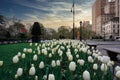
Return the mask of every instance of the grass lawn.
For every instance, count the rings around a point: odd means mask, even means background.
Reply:
[[[28,43],[19,43],[17,44],[10,44],[4,45],[0,45],[0,60],[6,61],[5,62],[5,63],[9,61],[7,60],[12,60],[13,56],[17,54],[19,52],[23,52],[23,48],[29,48],[29,47]]]
[[[10,77],[9,73],[13,73],[9,71],[11,70],[9,69],[15,69],[14,65],[11,64],[13,64],[12,60],[13,56],[14,56],[19,52],[23,52],[23,48],[28,48],[29,47],[28,43],[17,43],[19,44],[14,44],[0,45],[0,60],[3,60],[4,62],[4,66],[3,64],[2,69],[0,66],[0,80],[9,80],[7,79],[12,80],[14,79],[10,79]]]

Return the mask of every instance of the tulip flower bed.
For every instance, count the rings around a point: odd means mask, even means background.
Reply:
[[[98,50],[94,50],[94,48],[90,49],[89,46],[86,45],[85,42],[73,41],[62,40],[56,41],[54,40],[49,42],[35,43],[25,43],[17,44],[1,45],[0,48],[0,80],[44,80],[113,80],[113,75],[110,69],[114,64],[114,62],[110,60],[111,59],[107,56],[102,56],[100,52]],[[118,69],[120,70],[119,68],[116,69]]]

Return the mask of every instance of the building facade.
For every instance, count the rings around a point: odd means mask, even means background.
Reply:
[[[104,11],[104,7],[106,4],[107,0],[96,0],[92,7],[92,30],[95,32],[97,32],[95,33],[100,35],[102,32],[102,24],[104,23],[103,20],[103,15],[105,14]]]
[[[110,36],[108,37],[113,36],[120,36],[120,31],[119,31],[120,29],[118,28],[119,24],[119,3],[118,5],[119,1],[120,0],[95,0],[97,1],[93,4],[92,11],[92,21],[93,27],[92,25],[92,30],[96,32],[96,34],[98,34],[102,36]],[[119,33],[119,34],[117,33],[118,31]],[[116,26],[118,27],[113,27]],[[98,8],[95,8],[96,7]],[[93,29],[94,28],[96,29]]]
[[[115,17],[108,22],[103,25],[104,31],[103,30],[105,38],[110,39],[110,38],[114,38],[115,36],[119,36],[119,31],[120,33],[119,29],[120,31],[119,22],[119,17]]]

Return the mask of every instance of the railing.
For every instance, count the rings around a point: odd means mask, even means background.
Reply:
[[[31,42],[31,39],[29,38],[25,38],[23,39],[0,39],[0,44],[11,44],[20,43],[27,42]]]

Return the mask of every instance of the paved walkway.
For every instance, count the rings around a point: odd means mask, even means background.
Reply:
[[[120,41],[97,41],[87,40],[87,44],[92,46],[96,46],[96,50],[97,49],[104,55],[108,55],[107,51],[104,49],[107,49],[115,52],[119,52],[120,54]],[[120,67],[120,62],[115,62],[115,66],[119,65]],[[114,68],[111,68],[111,70],[112,72]],[[112,73],[115,75],[116,72]],[[116,80],[116,78],[113,79]]]
[[[106,48],[110,49],[110,48],[115,51],[118,50],[116,51],[120,51],[119,48],[120,50],[120,41],[99,41],[91,40],[87,40],[87,44],[91,46],[96,46],[96,49],[100,50],[103,55],[107,55],[107,51],[104,49],[108,49]]]

